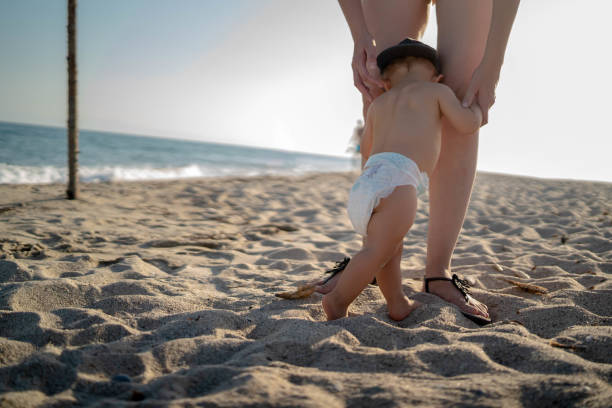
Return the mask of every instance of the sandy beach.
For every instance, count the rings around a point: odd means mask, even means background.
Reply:
[[[273,296],[323,275],[323,271],[360,248],[360,239],[351,226],[344,207],[355,172],[299,176],[85,184],[80,201],[63,200],[65,185],[0,185],[0,407],[59,406],[203,406],[207,407],[262,406],[310,407],[465,406],[571,406],[610,407],[612,397],[612,184],[576,181],[559,181],[479,173],[464,227],[453,258],[454,270],[474,282],[473,295],[488,305],[494,323],[481,328],[439,298],[421,292],[426,250],[427,196],[420,202],[416,223],[405,239],[402,267],[404,292],[425,304],[400,323],[388,318],[380,289],[370,285],[349,309],[358,316],[326,323],[319,293],[301,300],[285,300]]]

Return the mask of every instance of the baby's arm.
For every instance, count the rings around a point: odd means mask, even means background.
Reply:
[[[482,123],[482,113],[478,105],[474,104],[468,108],[464,108],[452,90],[448,86],[442,85],[438,88],[439,103],[441,114],[448,119],[451,124],[462,134],[470,134],[476,132]]]

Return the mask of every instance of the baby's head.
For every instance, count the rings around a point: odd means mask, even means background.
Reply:
[[[417,80],[432,82],[439,82],[441,79],[439,57],[435,49],[421,42],[414,40],[408,38],[396,45],[388,48],[381,52],[377,58],[377,62],[386,90],[390,88],[401,79],[408,75]]]

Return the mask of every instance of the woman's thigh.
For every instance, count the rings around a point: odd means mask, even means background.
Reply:
[[[376,41],[376,46],[378,53],[392,45],[396,44],[407,37],[418,39],[422,36],[427,24],[430,0],[362,0],[362,7],[367,26],[370,33]]]
[[[438,0],[436,4],[436,11],[438,30],[438,42],[437,46],[441,61],[442,71],[445,77],[444,82],[456,92],[461,99],[468,86],[475,68],[479,65],[483,57],[490,25],[492,9],[492,0]]]

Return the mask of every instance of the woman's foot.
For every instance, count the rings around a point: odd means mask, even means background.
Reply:
[[[462,312],[473,315],[480,316],[486,320],[490,318],[487,306],[483,303],[475,299],[469,294],[465,295],[449,280],[433,280],[428,282],[428,287],[424,288],[426,292],[433,294],[458,307]]]
[[[409,316],[411,312],[423,304],[417,301],[411,300],[407,297],[402,295],[403,296],[396,301],[398,302],[388,303],[388,314],[390,318],[396,321],[400,321],[404,319]]]
[[[322,300],[322,306],[325,313],[328,321],[333,320],[339,319],[347,316],[348,308],[341,305],[336,304],[332,298],[331,294],[326,294]]]

